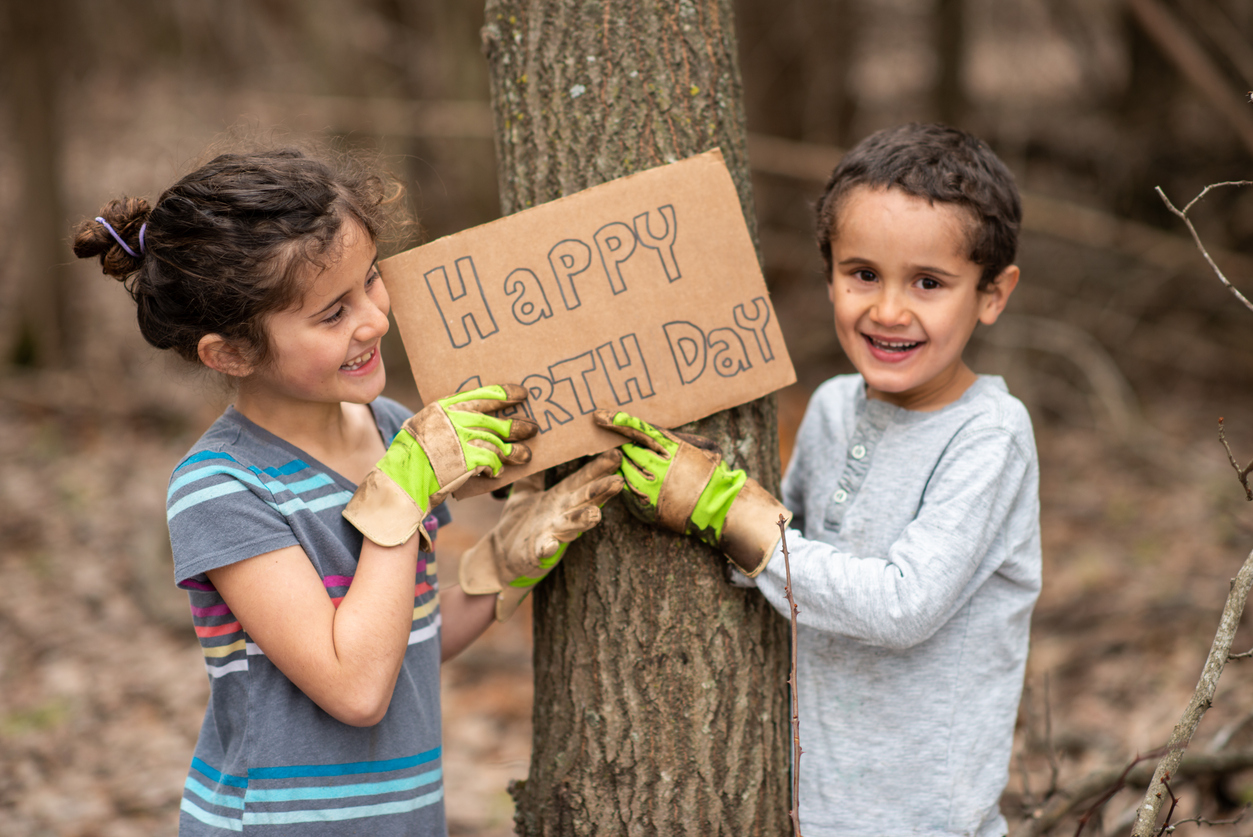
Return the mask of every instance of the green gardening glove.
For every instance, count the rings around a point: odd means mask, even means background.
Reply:
[[[518,441],[536,435],[537,423],[525,418],[506,419],[490,415],[525,402],[528,390],[518,385],[494,385],[454,394],[425,407],[406,421],[386,453],[358,487],[342,514],[367,538],[385,547],[404,543],[417,531],[423,551],[432,551],[431,538],[422,523],[428,513],[473,476],[497,476],[504,466],[530,462],[530,449]]]
[[[594,412],[596,424],[631,440],[621,446],[623,461],[620,470],[627,484],[623,496],[635,516],[662,528],[694,537],[720,550],[745,574],[753,578],[766,566],[780,537],[778,522],[780,514],[790,521],[791,513],[742,470],[731,469],[707,440],[662,430],[626,413]]]

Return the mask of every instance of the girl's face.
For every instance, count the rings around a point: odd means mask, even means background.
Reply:
[[[381,394],[386,380],[381,351],[381,339],[388,329],[389,298],[377,269],[377,247],[361,225],[351,220],[343,225],[338,243],[338,258],[323,270],[308,277],[300,306],[270,315],[265,324],[272,350],[269,362],[249,375],[244,384],[252,396],[296,402],[331,403],[369,403]]]

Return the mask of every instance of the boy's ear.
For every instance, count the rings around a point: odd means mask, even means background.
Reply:
[[[1010,265],[1004,269],[986,289],[979,292],[979,321],[986,325],[993,325],[1004,309],[1019,279],[1019,268],[1015,265]]]
[[[198,357],[206,367],[233,377],[245,377],[253,372],[253,364],[246,360],[239,348],[220,335],[215,333],[204,335],[200,340],[198,346]]]

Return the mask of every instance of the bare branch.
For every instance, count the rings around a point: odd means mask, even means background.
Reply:
[[[786,534],[787,518],[780,513],[778,524],[781,534],[781,547],[784,559],[786,579],[785,593],[790,609],[791,641],[791,664],[789,682],[792,706],[793,757],[792,780],[792,804],[790,808],[790,815],[793,825],[795,837],[801,837],[799,818],[799,783],[800,759],[802,752],[799,736],[799,716],[797,682],[797,619],[798,609],[793,595],[790,571],[790,558],[786,543]]]
[[[1177,774],[1186,749],[1206,710],[1211,704],[1219,678],[1228,659],[1232,643],[1242,615],[1250,588],[1253,584],[1253,553],[1249,554],[1232,583],[1214,640],[1200,679],[1190,702],[1167,743],[1167,752],[1158,765],[1137,815],[1132,833],[1133,837],[1149,837],[1153,832],[1162,804],[1162,790],[1165,777]]]
[[[1151,760],[1162,757],[1165,749],[1138,756],[1127,767],[1109,767],[1096,770],[1060,790],[1026,820],[1015,833],[1014,837],[1038,837],[1055,827],[1066,817],[1087,805],[1089,811],[1104,804],[1119,791],[1127,787],[1147,787],[1152,780],[1154,771]],[[1226,752],[1186,753],[1174,776],[1176,782],[1201,778],[1230,775],[1253,767],[1253,750],[1237,750]]]
[[[1151,754],[1146,756],[1138,756],[1126,767],[1118,778],[1100,796],[1079,819],[1074,837],[1079,837],[1090,820],[1094,818],[1103,806],[1116,794],[1126,786],[1127,777],[1135,767],[1145,759],[1153,757]]]
[[[1156,837],[1161,837],[1166,833],[1168,829],[1172,830],[1170,824],[1171,818],[1178,804],[1179,799],[1170,787],[1168,781],[1171,776],[1167,773],[1162,775],[1161,784],[1169,795],[1171,800],[1171,804],[1166,814],[1164,823],[1161,829],[1157,833]],[[1160,792],[1155,795],[1160,798],[1162,797]]]
[[[1182,219],[1191,234],[1196,245],[1207,262],[1223,284],[1249,309],[1253,311],[1253,304],[1237,289],[1230,282],[1216,264],[1200,239],[1199,235],[1187,214],[1193,206],[1207,194],[1212,189],[1225,186],[1238,186],[1253,185],[1253,181],[1229,181],[1209,185],[1181,210],[1174,206],[1159,185],[1155,189],[1170,211]]]
[[[1046,752],[1050,768],[1050,780],[1046,797],[1055,794],[1059,785],[1060,765],[1053,742],[1050,688],[1050,678],[1046,672],[1044,680],[1045,726],[1045,742]]]
[[[1102,805],[1129,782],[1135,768],[1144,761],[1154,757],[1157,753],[1150,753],[1136,758],[1124,768],[1105,768],[1094,771],[1073,784],[1061,789],[1049,799],[1045,805],[1033,813],[1016,837],[1038,837],[1051,829],[1074,810],[1095,797],[1100,797],[1084,816],[1085,823],[1092,810]]]
[[[1228,820],[1211,820],[1199,816],[1180,820],[1163,828],[1164,834],[1170,834],[1174,832],[1177,827],[1184,824],[1193,823],[1200,825],[1214,826],[1221,825],[1234,825],[1240,823],[1248,811],[1247,805],[1238,816]]]
[[[1248,477],[1250,470],[1253,469],[1253,461],[1243,468],[1240,467],[1235,460],[1229,445],[1225,438],[1224,421],[1221,416],[1219,419],[1219,438],[1225,449],[1230,463],[1237,473],[1238,479],[1245,490],[1247,500],[1253,501],[1253,489],[1249,487]]]

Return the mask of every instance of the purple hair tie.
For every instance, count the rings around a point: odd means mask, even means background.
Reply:
[[[94,219],[106,228],[106,229],[119,245],[133,258],[140,259],[141,255],[133,250],[122,238],[103,216],[98,216]],[[143,252],[143,227],[141,227],[140,238],[140,251]],[[146,223],[142,226],[146,227]]]

